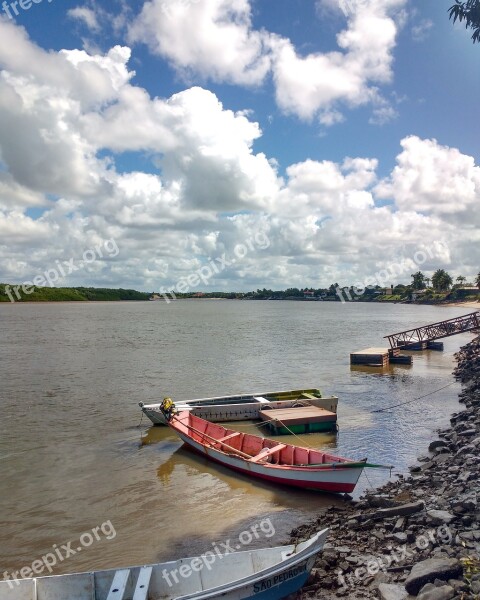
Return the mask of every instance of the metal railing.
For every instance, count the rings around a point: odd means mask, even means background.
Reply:
[[[452,336],[461,333],[480,329],[480,312],[477,311],[469,314],[416,328],[385,336],[389,341],[391,348],[407,348],[421,343]]]

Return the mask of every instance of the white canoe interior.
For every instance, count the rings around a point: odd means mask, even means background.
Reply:
[[[247,584],[261,576],[283,571],[283,564],[287,567],[302,557],[318,552],[323,546],[328,530],[323,530],[310,539],[300,544],[218,555],[213,550],[199,557],[187,558],[169,562],[132,568],[33,578],[10,581],[0,581],[0,600],[162,600],[185,597],[192,598],[208,595],[208,591],[219,588],[228,589],[232,586]]]

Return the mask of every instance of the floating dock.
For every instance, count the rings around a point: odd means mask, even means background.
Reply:
[[[331,431],[336,431],[337,427],[337,414],[328,410],[311,406],[282,409],[268,410],[261,410],[259,413],[260,418],[266,423],[266,427],[275,435],[289,434],[293,433],[298,434]]]
[[[350,354],[350,365],[357,365],[381,367],[388,367],[389,364],[412,364],[412,357],[408,355],[404,355],[400,353],[400,349],[394,348],[371,347]]]

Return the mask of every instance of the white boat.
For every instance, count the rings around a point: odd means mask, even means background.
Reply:
[[[279,600],[298,590],[306,581],[317,555],[323,548],[329,529],[324,529],[300,544],[222,554],[216,551],[209,551],[197,557],[157,564],[124,569],[42,577],[9,581],[0,581],[0,600],[203,600],[216,598],[224,600]]]
[[[319,389],[310,388],[306,389],[274,392],[268,392],[205,398],[180,401],[174,401],[178,411],[190,410],[196,416],[212,422],[228,422],[260,419],[260,410],[267,408],[290,408],[300,406],[315,406],[337,414],[338,396],[323,397]],[[161,403],[147,404],[140,402],[139,405],[144,414],[151,420],[154,425],[166,425],[167,423],[163,414],[160,409]]]

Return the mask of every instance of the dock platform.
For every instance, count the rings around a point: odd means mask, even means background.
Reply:
[[[328,410],[312,406],[270,410],[264,409],[259,412],[260,418],[266,423],[266,427],[275,435],[289,434],[293,433],[297,434],[330,431],[336,431],[337,427],[337,414]]]
[[[402,355],[399,350],[401,349],[393,348],[371,347],[350,354],[350,365],[359,365],[381,367],[387,367],[390,363],[395,364],[412,364],[412,357],[408,355]]]

